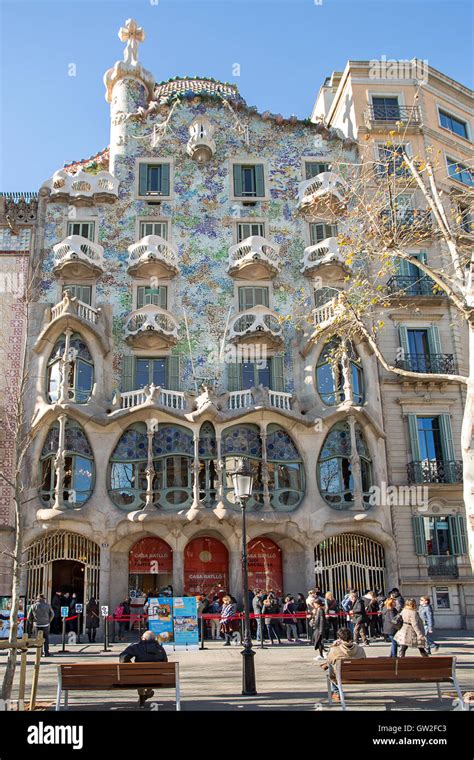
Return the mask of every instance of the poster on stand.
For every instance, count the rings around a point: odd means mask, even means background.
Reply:
[[[197,605],[197,599],[194,597],[173,597],[173,604],[174,632],[174,641],[176,645],[194,646],[198,647],[199,639]]]
[[[150,597],[148,600],[148,624],[149,630],[153,631],[161,644],[167,644],[173,642],[173,612],[172,599],[168,597]]]

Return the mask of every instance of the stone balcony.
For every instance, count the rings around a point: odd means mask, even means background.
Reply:
[[[116,393],[114,400],[114,407],[120,409],[133,409],[144,404],[150,404],[154,406],[162,406],[171,409],[182,411],[186,409],[186,398],[184,392],[171,390],[152,385],[139,389],[121,393]]]
[[[104,315],[101,308],[96,308],[70,296],[69,291],[65,290],[62,301],[50,307],[45,313],[45,322],[34,346],[35,351],[40,352],[45,348],[48,341],[55,339],[56,327],[60,322],[61,332],[68,327],[75,331],[87,334],[98,340],[104,355],[110,350],[109,334]]]
[[[291,393],[276,391],[267,388],[253,389],[229,392],[228,397],[228,409],[232,410],[247,409],[262,405],[262,402],[276,409],[288,411],[292,411],[292,401],[293,397]],[[258,397],[263,395],[263,399]]]
[[[260,236],[251,236],[229,248],[228,273],[233,277],[251,280],[256,280],[273,278],[280,271],[279,246],[271,243],[265,238]]]
[[[102,274],[105,270],[104,250],[102,246],[87,239],[79,235],[72,235],[67,237],[60,243],[53,246],[53,270],[55,274],[70,278],[88,278]]]
[[[277,314],[267,307],[262,305],[259,305],[235,315],[231,320],[228,331],[228,338],[230,342],[243,344],[247,343],[262,344],[272,349],[281,347],[283,340],[282,329],[280,320]]]
[[[164,238],[156,235],[150,235],[143,238],[129,247],[128,270],[128,275],[147,278],[154,277],[162,279],[174,277],[179,272],[178,261],[178,253],[176,248]]]
[[[147,305],[131,312],[126,319],[124,332],[127,343],[137,348],[156,349],[160,349],[170,347],[177,343],[179,326],[175,318],[167,311],[155,305]]]
[[[298,203],[300,211],[307,212],[314,215],[341,214],[346,208],[345,194],[346,190],[345,184],[341,176],[337,172],[331,171],[327,171],[319,174],[312,178],[305,180],[298,185]]]
[[[58,202],[65,202],[84,206],[102,203],[114,202],[118,197],[119,180],[114,177],[110,172],[102,171],[94,175],[81,170],[75,174],[69,173],[62,169],[54,173],[54,175],[41,186],[50,190],[50,200]]]
[[[324,269],[324,278],[330,280],[345,275],[351,270],[345,265],[345,261],[338,243],[337,237],[330,237],[304,249],[303,265],[300,271],[306,276],[310,277],[317,274],[320,275]]]

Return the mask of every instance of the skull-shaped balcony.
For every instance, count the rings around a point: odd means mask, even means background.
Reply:
[[[332,280],[337,279],[348,274],[350,269],[346,264],[336,237],[329,237],[305,249],[301,271],[306,276],[310,277],[324,275],[324,280]]]
[[[213,136],[216,127],[204,116],[197,116],[189,127],[190,140],[189,138],[186,148],[188,155],[195,161],[200,164],[207,163],[216,152],[216,145]]]
[[[280,271],[279,246],[271,243],[263,237],[259,236],[251,236],[229,248],[228,274],[238,279],[257,280],[273,278]]]
[[[79,235],[70,235],[60,243],[53,246],[53,270],[55,274],[69,278],[88,278],[98,276],[105,271],[105,262],[103,252],[103,247]]]
[[[345,210],[346,204],[345,196],[346,190],[345,184],[341,176],[337,173],[333,171],[326,171],[317,175],[300,183],[298,187],[298,203],[300,211],[313,215],[324,216],[328,214],[340,214]]]
[[[178,263],[178,257],[176,248],[163,238],[156,235],[150,235],[143,238],[133,245],[129,246],[128,271],[129,275],[146,278],[156,277],[162,279],[174,277],[179,272]]]
[[[128,315],[125,325],[125,338],[128,344],[136,348],[155,349],[161,349],[170,347],[176,344],[178,337],[178,324],[174,317],[167,311],[155,305],[151,304],[135,310]]]
[[[71,174],[63,170],[59,170],[41,186],[50,190],[50,198],[56,202],[65,202],[80,206],[92,205],[100,203],[114,202],[118,197],[119,180],[114,177],[110,172],[102,171],[94,175],[81,170],[75,174]]]
[[[264,345],[269,349],[276,349],[281,347],[283,339],[281,322],[277,314],[267,307],[262,305],[258,305],[235,315],[229,326],[228,337],[229,341],[233,343],[246,344],[250,343],[255,344]]]

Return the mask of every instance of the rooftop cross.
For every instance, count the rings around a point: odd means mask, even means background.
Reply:
[[[124,62],[133,66],[137,66],[138,62],[138,43],[143,42],[145,38],[145,34],[143,28],[139,27],[136,21],[132,19],[128,19],[125,23],[125,26],[120,28],[118,35],[120,40],[127,43],[124,53]]]

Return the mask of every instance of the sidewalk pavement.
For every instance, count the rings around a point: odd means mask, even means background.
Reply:
[[[267,644],[263,650],[254,642],[256,679],[258,694],[254,697],[242,697],[242,659],[240,646],[223,647],[223,642],[206,641],[204,650],[177,651],[168,653],[170,661],[179,661],[183,711],[260,710],[293,711],[340,710],[340,705],[327,705],[326,674],[313,659],[316,654],[310,644],[294,644],[283,642],[281,646]],[[449,684],[442,685],[443,701],[437,699],[436,684],[401,684],[397,689],[394,685],[351,686],[346,690],[349,710],[389,711],[404,710],[452,711],[456,706],[456,693]],[[38,695],[38,700],[47,710],[54,710],[56,696],[58,663],[82,661],[117,662],[119,654],[128,644],[110,644],[110,652],[105,653],[101,644],[67,644],[68,653],[60,654],[60,645],[51,646],[52,658],[42,658]],[[437,632],[436,639],[441,645],[438,653],[431,656],[454,655],[457,659],[457,673],[462,692],[474,691],[474,631],[443,631],[443,636]],[[113,692],[71,692],[69,696],[69,710],[109,710],[130,711],[138,709],[136,690]],[[146,703],[145,710],[174,711],[174,690],[155,690],[155,696]],[[365,649],[368,657],[389,656],[390,645],[378,640]],[[0,655],[0,678],[5,666],[6,652]],[[419,657],[418,651],[414,648],[406,653],[413,657]],[[14,694],[15,698],[19,674],[17,669]],[[30,668],[27,677],[27,690],[30,683],[31,673]],[[33,656],[32,652],[27,659],[32,664]]]

